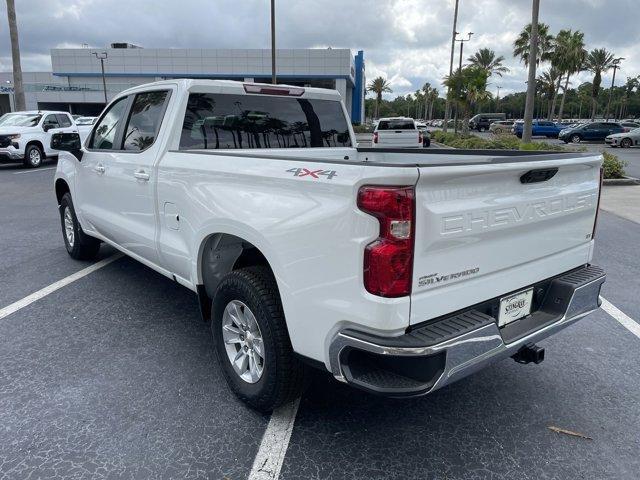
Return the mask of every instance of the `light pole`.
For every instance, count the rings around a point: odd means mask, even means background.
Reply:
[[[605,121],[608,121],[609,116],[609,112],[612,96],[615,81],[616,71],[619,67],[620,62],[626,58],[620,57],[612,60],[613,68],[613,74],[611,86],[609,92],[608,100],[605,115]]]
[[[464,43],[469,41],[474,33],[472,32],[468,32],[468,36],[465,40],[464,38],[458,39],[457,36],[460,32],[455,32],[454,42],[460,42],[460,46],[459,65],[458,74],[461,74],[462,64],[463,53]],[[456,109],[454,123],[454,133],[457,133],[458,129],[458,108],[456,105]]]
[[[498,112],[499,114],[499,108],[500,92],[501,86],[496,86],[497,90],[496,101],[496,109]]]
[[[453,25],[451,41],[450,62],[449,75],[449,79],[453,73],[453,66],[455,47],[455,42],[457,23],[459,0],[456,0],[455,3]],[[448,87],[445,102],[444,122],[443,127],[443,131],[447,132],[448,127],[447,125],[450,118],[450,102],[449,97],[450,87]]]
[[[104,98],[105,102],[105,107],[108,102],[107,97],[106,82],[105,78],[104,61],[108,56],[107,52],[102,52],[100,53],[96,52],[92,52],[92,54],[96,56],[96,58],[100,60],[101,64],[102,79],[103,85]]]
[[[276,54],[275,31],[275,0],[271,0],[271,45],[272,67],[272,84],[277,84],[276,69]]]

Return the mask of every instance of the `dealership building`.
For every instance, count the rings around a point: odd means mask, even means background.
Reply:
[[[65,110],[74,114],[97,115],[105,105],[100,55],[104,57],[104,77],[108,101],[122,90],[141,84],[159,80],[179,78],[229,79],[238,81],[271,83],[271,49],[150,49],[119,43],[104,49],[51,49],[52,72],[23,72],[23,79],[27,108]],[[293,85],[336,89],[342,96],[353,123],[359,123],[364,119],[365,71],[363,50],[354,55],[349,49],[280,49],[276,51],[276,70],[278,82]],[[12,76],[10,72],[0,72],[0,114],[13,110]]]

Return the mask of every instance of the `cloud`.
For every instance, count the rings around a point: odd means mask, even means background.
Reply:
[[[265,0],[154,0],[30,0],[16,2],[20,35],[23,70],[28,71],[50,71],[49,49],[58,47],[88,45],[100,47],[115,41],[128,41],[145,47],[244,48],[270,48],[269,2]],[[387,96],[403,95],[414,91],[427,82],[443,91],[442,80],[449,71],[450,48],[454,0],[277,0],[276,5],[277,46],[283,48],[338,47],[364,50],[368,79],[381,74],[391,80],[393,92]],[[553,33],[564,27],[583,30],[588,48],[605,47],[626,58],[616,79],[640,74],[640,61],[637,46],[640,42],[640,31],[637,27],[637,0],[564,0],[556,2],[542,2],[540,20],[549,24]],[[465,44],[464,59],[479,48],[488,47],[505,57],[505,64],[512,70],[501,78],[491,78],[491,89],[502,86],[501,95],[524,89],[525,67],[512,56],[512,43],[524,25],[530,21],[530,1],[498,0],[460,1],[458,32],[474,32],[471,42]],[[11,59],[7,30],[3,29],[4,40],[0,42],[0,70],[11,70]],[[582,73],[573,80],[574,85],[590,79],[589,73]],[[0,2],[0,17],[6,18],[6,2]],[[457,65],[459,52],[456,48],[455,59]],[[611,81],[605,76],[604,85]]]

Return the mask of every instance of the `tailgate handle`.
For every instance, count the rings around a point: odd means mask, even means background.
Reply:
[[[520,182],[524,184],[527,183],[537,183],[547,181],[555,176],[558,171],[558,168],[552,168],[550,169],[545,169],[531,170],[527,172],[520,177]]]

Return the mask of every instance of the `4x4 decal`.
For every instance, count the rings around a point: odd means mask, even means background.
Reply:
[[[325,176],[329,180],[338,175],[335,170],[324,170],[320,169],[316,170],[310,170],[306,168],[291,168],[285,171],[292,174],[296,177],[302,177],[309,176],[314,179],[318,179],[322,176]]]

